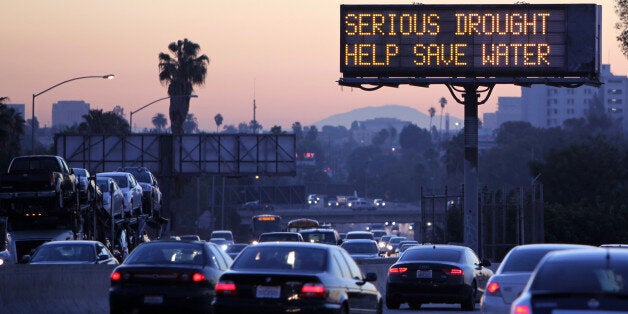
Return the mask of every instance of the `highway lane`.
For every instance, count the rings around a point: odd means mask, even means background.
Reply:
[[[420,310],[413,310],[409,309],[407,305],[403,305],[397,310],[392,310],[388,309],[384,306],[383,314],[407,314],[411,313],[430,314],[447,314],[480,313],[480,307],[479,303],[476,303],[475,309],[473,312],[465,311],[461,311],[460,305],[454,304],[427,304],[422,306]]]

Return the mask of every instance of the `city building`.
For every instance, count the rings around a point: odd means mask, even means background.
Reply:
[[[81,100],[62,100],[52,105],[52,126],[55,127],[71,126],[84,122],[83,116],[89,113],[90,108],[90,104],[85,102]]]
[[[600,80],[603,84],[599,87],[589,86],[584,85],[577,88],[556,87],[545,85],[534,85],[530,87],[522,87],[521,106],[522,120],[530,123],[536,127],[548,128],[561,126],[565,120],[585,117],[591,105],[595,102],[600,102],[604,105],[604,109],[615,121],[620,121],[624,132],[628,132],[628,120],[626,106],[628,102],[628,77],[612,75],[609,64],[604,64],[601,69]]]

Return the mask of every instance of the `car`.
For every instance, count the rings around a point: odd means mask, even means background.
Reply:
[[[387,231],[382,229],[370,229],[372,230],[368,230],[374,235],[374,240],[377,242],[379,242],[383,236],[387,235]]]
[[[32,265],[69,264],[98,264],[119,265],[118,261],[108,249],[100,241],[76,240],[64,240],[62,241],[52,241],[43,243],[36,249],[32,255],[25,255],[22,260]]]
[[[315,205],[319,204],[324,197],[318,194],[310,194],[309,196],[308,194],[307,201],[308,205]]]
[[[410,247],[414,246],[419,245],[418,241],[410,240],[405,240],[398,243],[396,251],[398,254],[402,253]]]
[[[298,232],[302,235],[305,242],[320,243],[328,244],[333,245],[337,245],[341,243],[340,237],[338,233],[335,229],[306,229]]]
[[[193,234],[191,235],[181,235],[180,234],[179,239],[182,240],[201,241],[201,237],[198,235]]]
[[[394,235],[383,235],[378,243],[378,247],[379,245],[380,250],[382,250],[386,251],[386,246],[387,248],[388,243],[390,240]]]
[[[214,232],[213,230],[210,236],[210,241],[214,238],[222,238],[226,240],[227,240],[227,245],[232,244],[234,243],[234,239],[232,231],[228,230],[215,230]]]
[[[273,205],[267,204],[260,204],[259,199],[255,201],[246,202],[246,203],[242,205],[242,210],[259,211],[273,211],[274,209]]]
[[[348,203],[348,207],[352,209],[353,210],[375,210],[376,208],[375,204],[370,203],[364,199],[363,198],[359,198],[359,199],[352,201]]]
[[[406,241],[407,239],[406,237],[402,237],[394,236],[389,241],[386,247],[386,252],[387,256],[391,256],[395,254],[397,254],[397,249],[399,245],[402,241]]]
[[[79,194],[79,200],[81,204],[85,204],[90,201],[97,197],[97,195],[99,192],[96,188],[96,184],[90,178],[90,174],[88,170],[83,168],[72,168],[75,176],[76,187]]]
[[[594,248],[554,251],[544,256],[536,267],[521,294],[511,305],[510,313],[628,313],[628,286],[623,278],[628,278],[628,250],[617,248]]]
[[[216,287],[216,296],[213,302],[213,308],[216,314],[238,313],[382,313],[382,297],[373,283],[377,278],[376,272],[363,275],[359,267],[346,251],[337,246],[304,242],[271,242],[248,246],[242,251],[229,270],[222,275]]]
[[[459,303],[463,311],[472,311],[485,289],[487,282],[493,273],[489,268],[490,262],[486,260],[481,262],[473,250],[465,246],[437,244],[439,245],[420,245],[407,249],[389,269],[386,285],[386,306],[390,309],[399,309],[401,304],[407,303],[412,310],[420,309],[423,303]]]
[[[124,201],[125,203],[124,195],[122,191],[119,187],[114,179],[107,177],[96,177],[96,183],[102,193],[103,201],[102,205],[105,210],[115,217],[124,217]]]
[[[382,199],[375,199],[374,198],[373,203],[376,207],[382,207],[386,206],[386,202]]]
[[[227,239],[221,238],[211,238],[209,241],[209,242],[214,244],[224,251],[227,249],[230,244]]]
[[[326,203],[326,207],[338,207],[340,204],[337,197],[328,197],[326,200],[325,205]]]
[[[377,242],[373,240],[363,239],[355,239],[344,241],[340,246],[347,251],[354,260],[361,259],[373,258],[377,258],[382,257],[377,245]]]
[[[287,241],[294,242],[305,242],[301,234],[297,232],[270,232],[266,233],[263,233],[259,236],[258,243],[267,242]]]
[[[357,239],[365,239],[374,240],[374,234],[368,231],[351,231],[347,233],[346,240]]]
[[[211,301],[215,294],[215,284],[219,278],[232,264],[232,259],[215,245],[204,241],[191,241],[157,240],[142,243],[136,247],[124,261],[112,271],[110,277],[109,304],[111,313],[154,312],[170,311],[179,313],[194,312],[211,313]]]
[[[143,214],[142,196],[143,192],[141,187],[133,175],[127,172],[103,172],[96,174],[96,178],[107,177],[114,179],[124,195],[124,208],[125,214],[132,215],[130,216]]]
[[[244,248],[248,246],[248,244],[244,243],[235,243],[228,245],[228,246],[225,252],[233,259],[235,259]]]
[[[142,189],[142,197],[143,209],[155,217],[161,217],[162,199],[162,193],[157,179],[149,169],[145,167],[121,167],[116,171],[123,172],[127,172],[133,174]]]
[[[489,280],[487,284],[487,289],[480,302],[480,308],[482,313],[508,313],[512,303],[520,294],[528,281],[534,269],[542,258],[547,254],[554,251],[570,249],[590,248],[592,246],[572,244],[529,244],[516,246],[509,251],[494,274]]]

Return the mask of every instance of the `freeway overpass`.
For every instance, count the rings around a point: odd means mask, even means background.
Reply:
[[[293,219],[302,218],[309,218],[318,220],[321,223],[330,223],[334,225],[357,223],[381,223],[394,221],[398,223],[415,223],[420,222],[420,207],[416,205],[404,204],[388,204],[384,207],[379,207],[374,210],[354,210],[343,207],[336,208],[324,207],[317,207],[283,208],[279,205],[272,211],[260,212],[262,211],[240,210],[241,224],[250,225],[252,216],[260,214],[275,214],[282,216],[282,221],[287,222]]]

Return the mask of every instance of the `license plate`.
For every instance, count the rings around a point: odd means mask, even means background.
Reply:
[[[256,290],[256,297],[259,298],[278,298],[280,297],[280,293],[281,291],[280,286],[258,286]]]
[[[432,270],[418,270],[417,273],[417,278],[427,278],[431,279],[432,277]]]
[[[144,304],[162,304],[163,302],[163,296],[155,295],[146,295],[148,296],[144,296]]]

